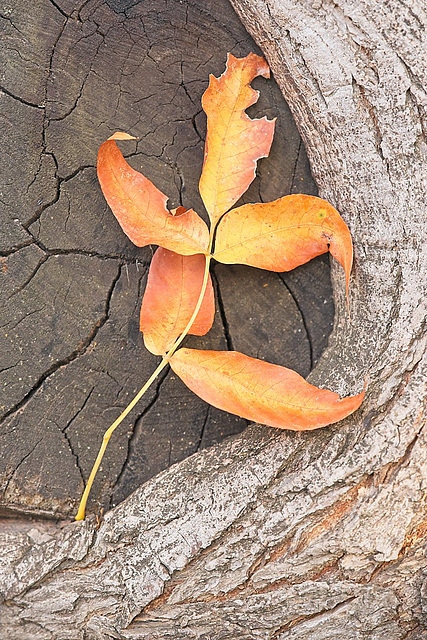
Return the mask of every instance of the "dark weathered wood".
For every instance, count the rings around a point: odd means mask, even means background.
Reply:
[[[228,348],[277,364],[287,366],[296,370],[303,375],[308,375],[311,368],[310,345],[300,312],[288,288],[278,274],[240,265],[219,265],[215,269],[216,280],[219,285],[219,301],[228,329],[229,342]]]
[[[0,367],[1,394],[1,505],[10,510],[63,516],[71,514],[90,470],[103,433],[155,368],[156,359],[144,349],[138,330],[138,314],[152,248],[136,249],[125,237],[105,203],[96,179],[96,154],[99,144],[118,128],[140,136],[141,142],[122,146],[131,163],[170,196],[171,205],[189,205],[204,213],[197,187],[203,158],[205,119],[199,102],[210,75],[223,72],[227,51],[240,56],[257,49],[227,2],[139,2],[89,0],[78,7],[70,0],[37,0],[30,19],[26,1],[12,3],[3,16],[4,91],[2,98],[4,146],[8,160],[2,171],[2,191],[0,296],[2,305]],[[214,329],[205,339],[189,340],[189,344],[222,349],[232,347],[291,366],[305,375],[324,347],[331,328],[333,310],[327,261],[322,259],[281,277],[248,269],[218,267],[216,285],[221,301]],[[246,421],[208,407],[170,373],[161,377],[115,434],[94,487],[89,512],[120,501],[149,478],[175,462],[246,427]],[[259,175],[242,201],[267,201],[293,191],[315,192],[301,139],[275,81],[256,80],[262,98],[250,113],[278,117],[271,157],[260,162]]]

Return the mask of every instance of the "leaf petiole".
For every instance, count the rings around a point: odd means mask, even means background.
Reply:
[[[187,335],[193,324],[201,307],[206,289],[209,276],[209,269],[212,256],[211,252],[212,248],[215,226],[212,225],[209,237],[209,244],[205,257],[206,261],[203,282],[197,303],[192,315],[187,325],[182,333],[168,352],[163,357],[160,363],[151,376],[120,415],[107,430],[104,434],[102,442],[96,459],[93,466],[81,499],[75,519],[77,521],[84,519],[86,506],[92,485],[110,439],[113,433],[138,402],[161,372],[169,363],[170,359],[178,348]]]

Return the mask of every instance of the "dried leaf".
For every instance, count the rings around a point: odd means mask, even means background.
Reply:
[[[206,261],[205,256],[200,254],[189,256],[183,256],[163,248],[159,248],[154,254],[151,264],[146,288],[141,309],[140,328],[143,333],[146,348],[156,355],[165,354],[185,329],[196,307],[202,287]],[[215,308],[214,294],[210,275],[201,307],[189,333],[200,336],[206,334],[212,326],[214,318]]]
[[[337,211],[326,201],[316,197],[298,194],[283,197],[271,203],[247,204],[228,212],[219,223],[216,236],[214,258],[223,263],[239,263],[273,271],[288,271],[329,250],[343,267],[346,277],[347,291],[353,256],[352,240],[347,226]]]
[[[211,75],[209,86],[202,98],[202,105],[207,117],[207,133],[204,162],[199,188],[203,201],[213,223],[236,202],[246,190],[255,177],[256,163],[259,158],[266,157],[269,153],[273,137],[275,120],[270,121],[265,118],[252,120],[244,111],[258,100],[259,93],[248,85],[257,76],[269,77],[269,67],[263,58],[252,53],[240,60],[229,54],[226,70],[219,79]]]
[[[205,252],[208,245],[209,232],[206,224],[192,209],[183,211],[180,207],[176,216],[166,208],[167,197],[140,173],[134,170],[126,161],[117,146],[115,140],[134,139],[126,134],[118,132],[101,145],[98,155],[98,177],[104,196],[123,230],[133,243],[140,247],[150,244],[156,244],[181,254],[188,255]]]
[[[117,131],[109,137],[108,140],[117,140],[121,141],[126,140],[139,140],[139,138],[131,135],[127,133],[119,131]]]
[[[359,408],[364,396],[364,391],[357,395],[340,399],[339,395],[331,391],[317,388],[306,381],[297,373],[289,369],[252,358],[238,352],[222,351],[202,351],[191,349],[179,349],[170,360],[171,367],[190,389],[204,400],[218,408],[240,416],[249,420],[274,427],[295,430],[311,430],[331,424],[344,418]]]

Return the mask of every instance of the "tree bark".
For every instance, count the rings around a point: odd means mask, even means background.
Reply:
[[[425,612],[427,592],[426,563],[423,546],[427,525],[425,490],[427,465],[425,418],[427,361],[425,328],[427,265],[425,211],[427,184],[426,155],[426,13],[421,1],[327,0],[232,0],[236,10],[258,44],[262,48],[300,129],[321,194],[338,208],[352,231],[355,247],[355,263],[350,286],[350,320],[346,313],[343,276],[334,269],[337,316],[330,344],[310,379],[345,394],[359,391],[368,379],[367,398],[358,413],[336,426],[310,433],[287,433],[255,425],[231,440],[199,453],[150,480],[106,516],[99,526],[93,520],[65,525],[11,522],[10,552],[1,563],[5,602],[2,614],[10,638],[87,638],[163,639],[168,638],[317,640],[354,638],[395,639],[427,637]]]

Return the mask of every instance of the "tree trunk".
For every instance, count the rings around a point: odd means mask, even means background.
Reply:
[[[427,465],[425,415],[427,361],[425,331],[427,265],[425,211],[427,185],[426,154],[426,14],[420,0],[358,1],[233,0],[233,5],[265,55],[298,123],[321,194],[338,208],[352,231],[355,247],[355,263],[350,288],[350,320],[346,313],[342,275],[333,270],[337,312],[331,342],[310,379],[345,394],[358,391],[368,379],[367,398],[357,414],[333,427],[309,433],[286,433],[255,425],[231,440],[194,455],[150,480],[106,516],[99,526],[93,520],[65,525],[11,522],[10,554],[1,563],[5,599],[2,616],[10,638],[87,638],[163,639],[168,638],[318,640],[354,638],[395,639],[427,637],[424,538],[427,528],[425,489]]]

